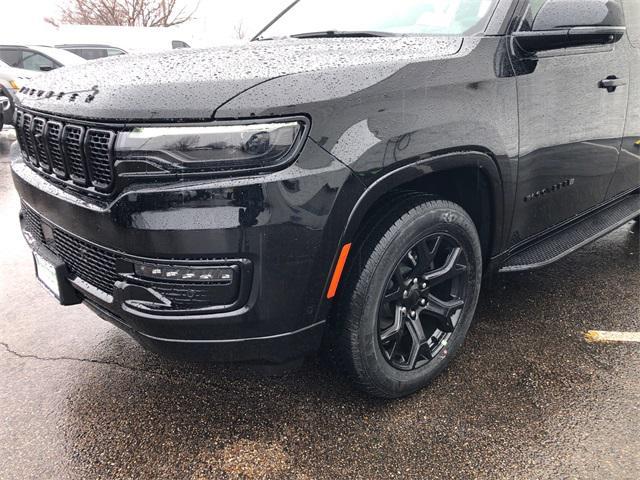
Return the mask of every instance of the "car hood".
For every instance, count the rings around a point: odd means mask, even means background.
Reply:
[[[35,76],[40,74],[40,73],[27,70],[21,69],[0,65],[0,82],[5,82],[7,83],[12,80],[17,82],[20,87],[24,85]]]
[[[384,64],[384,71],[393,71],[405,64],[453,55],[461,49],[462,39],[453,37],[390,37],[386,38],[364,38],[289,40],[253,42],[245,45],[207,49],[179,50],[166,53],[136,56],[132,55],[97,60],[81,66],[65,67],[35,78],[22,89],[17,98],[25,107],[66,116],[114,121],[137,120],[210,119],[218,108],[231,99],[255,86],[276,78],[311,72],[331,71],[333,78],[343,70],[347,82],[353,69]]]

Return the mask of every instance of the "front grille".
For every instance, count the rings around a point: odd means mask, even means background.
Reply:
[[[201,309],[216,306],[227,306],[233,304],[238,298],[238,287],[209,284],[181,284],[152,282],[129,278],[118,273],[116,262],[129,262],[125,255],[121,255],[92,244],[55,226],[43,221],[42,217],[22,201],[23,228],[32,235],[35,241],[45,246],[63,260],[72,278],[78,278],[107,294],[113,296],[116,282],[124,280],[152,288],[170,301],[172,305],[161,310],[171,312]],[[221,266],[231,268],[228,264]]]
[[[58,228],[52,228],[53,238],[45,238],[41,217],[23,202],[22,208],[24,219],[24,227],[38,241],[44,244],[64,261],[70,273],[106,293],[112,296],[115,284],[120,278],[116,270],[116,257],[113,253],[93,245]]]
[[[115,283],[120,279],[116,271],[116,260],[113,254],[100,248],[94,246],[76,237],[70,235],[58,229],[53,229],[54,239],[52,250],[62,258],[70,272],[90,284],[96,287],[102,291],[111,295],[113,291]]]
[[[114,145],[117,132],[105,129],[90,128],[67,121],[60,121],[45,115],[33,114],[17,109],[15,119],[17,138],[25,159],[29,165],[48,176],[80,189],[102,193],[111,193],[114,183]]]
[[[44,237],[43,233],[41,220],[40,216],[27,206],[23,202],[22,207],[22,212],[24,216],[24,226],[27,231],[40,243],[44,243]]]

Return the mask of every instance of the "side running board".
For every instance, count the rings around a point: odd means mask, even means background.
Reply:
[[[635,194],[629,196],[614,204],[604,208],[576,222],[569,225],[548,237],[531,245],[509,257],[501,268],[499,272],[519,272],[544,267],[574,252],[584,246],[602,237],[640,215],[640,195]]]

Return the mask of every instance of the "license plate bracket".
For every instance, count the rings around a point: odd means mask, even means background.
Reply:
[[[36,276],[40,283],[64,306],[80,304],[82,300],[79,294],[73,287],[69,281],[69,272],[64,262],[56,255],[48,249],[43,246],[39,246],[34,249],[33,254]]]

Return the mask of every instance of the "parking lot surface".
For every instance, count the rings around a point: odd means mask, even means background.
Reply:
[[[409,398],[392,402],[376,401],[357,392],[320,357],[309,359],[301,369],[276,378],[243,367],[187,364],[165,360],[140,348],[128,336],[82,307],[62,308],[35,281],[31,254],[22,238],[17,220],[19,201],[12,187],[5,143],[0,151],[0,295],[0,479],[153,478],[173,479],[264,478],[293,479],[370,478],[640,478],[640,343],[594,344],[585,342],[584,333],[589,330],[640,332],[640,273],[638,236],[630,223],[563,261],[540,271],[498,277],[496,283],[484,289],[476,320],[461,354],[431,386]]]

